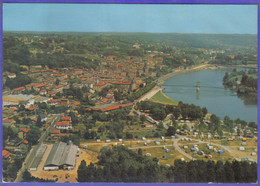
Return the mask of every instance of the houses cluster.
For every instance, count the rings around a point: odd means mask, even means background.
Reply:
[[[61,120],[57,122],[55,126],[57,129],[63,130],[67,130],[72,129],[71,117],[69,116],[64,116],[60,119]]]

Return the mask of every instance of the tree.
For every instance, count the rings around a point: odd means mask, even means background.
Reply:
[[[141,148],[138,148],[138,154],[142,156],[143,155],[142,150]]]
[[[203,107],[202,110],[203,116],[205,117],[208,112],[206,107]]]
[[[167,130],[166,134],[164,135],[169,136],[175,135],[177,128],[173,127],[174,126],[169,126],[169,128]]]
[[[220,126],[220,118],[218,117],[214,114],[212,114],[210,118],[210,124],[207,126],[209,126],[209,130],[212,132],[215,132]]]
[[[141,115],[140,118],[140,120],[143,124],[146,120],[146,119],[145,115]]]
[[[221,183],[225,183],[226,181],[226,174],[224,168],[223,162],[221,161],[217,161],[216,166],[215,164],[216,178],[216,182]]]
[[[128,132],[126,132],[126,138],[129,139],[133,139],[133,134]]]
[[[82,137],[86,130],[86,126],[83,124],[81,123],[76,126],[75,127],[75,131],[77,131],[81,137]]]
[[[227,183],[231,183],[235,182],[234,173],[233,168],[232,170],[231,163],[228,161],[226,161],[224,165],[225,174],[225,178],[223,179],[225,179]]]
[[[135,182],[136,180],[137,171],[135,167],[131,165],[130,166],[127,171],[127,173],[129,180],[127,181],[131,182]]]
[[[197,175],[198,175],[197,168],[198,167],[195,161],[191,161],[187,163],[187,172],[188,170],[187,175],[187,182],[192,182],[190,183],[198,182],[197,178],[198,180]]]
[[[207,169],[206,168],[207,172],[206,170],[207,178],[207,182],[216,182],[215,166],[215,162],[210,160],[211,161],[209,161],[206,163]]]
[[[160,108],[155,107],[150,110],[152,117],[156,120],[163,120],[166,116],[165,110]]]
[[[250,127],[256,129],[257,129],[257,124],[254,122],[249,122],[248,127]]]
[[[23,175],[23,182],[31,182],[32,181],[32,177],[30,172],[27,170],[26,169]]]
[[[60,81],[60,79],[56,78],[55,85],[59,85]]]
[[[236,161],[238,160],[233,160],[232,163],[231,167],[232,167],[234,174],[234,178],[235,182],[236,182],[240,183],[242,180],[242,168],[240,162]]]
[[[39,128],[37,127],[32,127],[30,131],[27,133],[26,138],[28,141],[30,145],[34,145],[37,144],[38,140],[41,136],[41,132]]]
[[[185,130],[189,130],[189,128],[187,124],[185,123],[183,126],[184,131]]]
[[[36,126],[40,128],[42,127],[41,117],[42,116],[38,115],[36,123]]]
[[[174,182],[179,183],[183,183],[187,182],[187,167],[186,162],[182,161],[179,159],[178,159],[174,161]]]
[[[232,120],[227,116],[225,116],[224,119],[224,125],[226,129],[228,132],[233,133],[233,129],[234,125],[233,124],[233,120]]]
[[[158,130],[160,130],[164,129],[164,126],[162,122],[160,122],[157,127]]]
[[[87,169],[86,162],[85,160],[82,160],[81,163],[78,168],[77,173],[78,177],[77,175],[77,181],[80,182],[84,182],[88,181],[86,179],[87,174],[87,170],[85,169]]]

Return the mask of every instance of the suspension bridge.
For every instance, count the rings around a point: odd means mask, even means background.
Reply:
[[[175,84],[167,85],[169,84],[164,84],[163,87],[191,87],[198,88],[198,86],[198,85],[183,85],[179,84],[173,85]],[[202,86],[200,85],[199,87],[202,88],[209,88],[222,89],[226,89],[224,87],[212,86]]]

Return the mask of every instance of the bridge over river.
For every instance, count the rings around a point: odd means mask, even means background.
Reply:
[[[177,84],[176,85],[172,84],[165,84],[161,87],[192,87],[197,88],[198,86],[199,85],[193,85],[195,86],[191,85],[187,85]],[[222,89],[226,89],[224,87],[216,86],[204,86],[202,85],[201,87],[201,85],[198,87],[203,88],[209,88]]]

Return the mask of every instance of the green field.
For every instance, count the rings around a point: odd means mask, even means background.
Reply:
[[[160,91],[154,95],[150,100],[150,101],[163,104],[174,105],[178,105],[178,102],[172,99],[167,96],[161,91]]]

